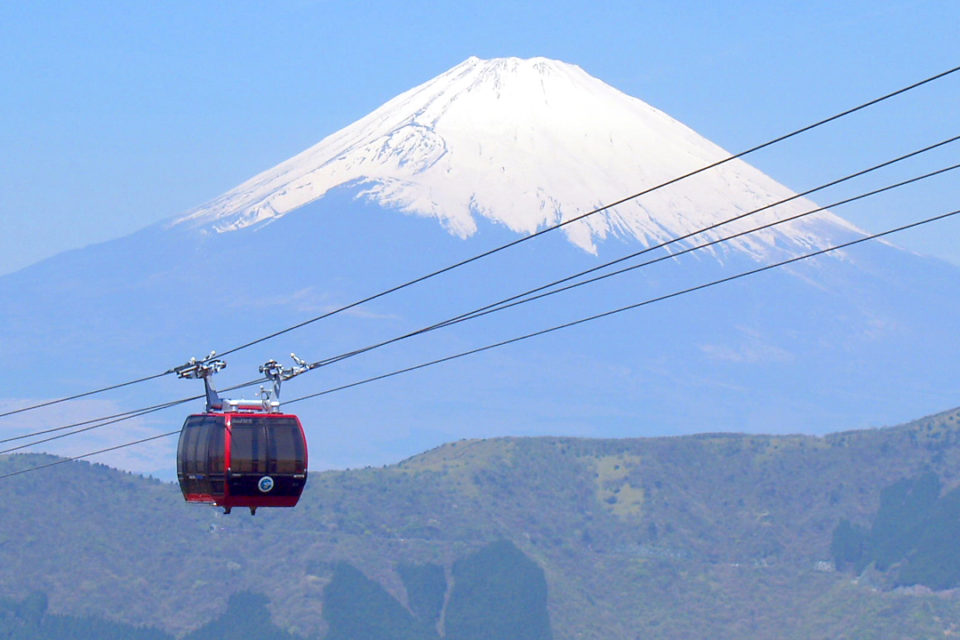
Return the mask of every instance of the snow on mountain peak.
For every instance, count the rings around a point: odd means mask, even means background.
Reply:
[[[438,219],[450,232],[465,238],[475,232],[479,215],[523,235],[581,214],[727,157],[728,153],[660,111],[601,82],[577,66],[544,58],[503,58],[488,60],[471,57],[443,74],[396,97],[368,115],[286,161],[258,175],[175,221],[223,233],[269,222],[324,196],[334,186],[361,184],[360,195],[383,206]],[[572,243],[595,253],[595,241],[616,233],[649,244],[680,235],[792,195],[790,191],[742,161],[735,161],[563,228]],[[828,213],[818,224],[792,223],[738,240],[738,247],[758,258],[783,241],[805,247],[822,245],[825,229],[851,226]],[[802,198],[765,215],[764,222],[814,207]],[[756,220],[724,228],[722,234],[757,225]]]

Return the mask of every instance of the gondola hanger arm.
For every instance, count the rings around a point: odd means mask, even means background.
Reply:
[[[275,360],[271,359],[259,367],[259,371],[273,382],[272,400],[279,402],[280,391],[281,383],[305,372],[310,369],[309,365],[295,354],[291,352],[290,356],[295,361],[295,366],[285,368]],[[270,399],[265,397],[265,401]]]
[[[223,402],[212,382],[212,375],[226,367],[226,362],[215,358],[216,352],[212,350],[206,358],[199,359],[192,357],[184,364],[173,369],[180,379],[202,379],[205,387],[206,411],[221,410],[223,406]]]

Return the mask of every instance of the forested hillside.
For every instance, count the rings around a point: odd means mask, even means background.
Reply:
[[[9,637],[58,624],[115,625],[104,629],[142,628],[143,637],[184,636],[193,639],[233,636],[238,624],[265,637],[346,639],[597,638],[676,638],[709,637],[808,638],[861,637],[928,637],[951,632],[960,616],[960,600],[950,590],[960,585],[956,523],[960,478],[960,423],[955,410],[900,427],[840,433],[826,437],[711,434],[688,437],[616,440],[516,438],[454,442],[391,466],[311,474],[301,505],[292,510],[262,510],[254,517],[183,504],[176,486],[87,463],[71,463],[5,480],[0,505],[0,619]],[[2,472],[44,461],[44,456],[21,455],[0,458]]]

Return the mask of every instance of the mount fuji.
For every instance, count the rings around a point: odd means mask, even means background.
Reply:
[[[578,67],[544,58],[481,60],[473,57],[206,204],[124,238],[57,256],[0,279],[0,355],[9,365],[0,375],[6,408],[161,371],[212,350],[224,351],[724,159],[728,153],[666,114],[595,79]],[[293,405],[306,425],[315,468],[387,463],[451,439],[505,435],[637,436],[722,430],[812,433],[901,421],[955,405],[959,310],[954,297],[960,273],[950,265],[876,242],[545,336]],[[791,191],[745,162],[735,160],[466,266],[233,354],[218,381],[221,387],[255,378],[257,364],[293,352],[312,361],[384,340],[789,197]],[[304,375],[284,385],[287,400],[630,304],[857,237],[863,232],[833,213],[823,212],[608,280],[411,339]],[[168,377],[110,395],[117,408],[128,409],[200,393],[200,389]],[[816,208],[801,198],[686,241],[700,243]],[[135,428],[101,429],[104,445],[178,427],[187,408],[142,417]],[[116,459],[115,464],[170,477],[173,442],[148,457]],[[1,425],[2,430],[37,428],[52,417],[24,414]],[[80,453],[99,447],[76,437],[56,453]]]
[[[454,236],[467,237],[476,233],[478,216],[522,235],[576,217],[636,191],[639,185],[653,186],[726,158],[729,154],[660,111],[589,76],[579,67],[543,58],[482,60],[473,57],[434,79],[399,96],[339,132],[173,222],[218,233],[264,225],[325,196],[331,189],[348,184],[360,185],[358,196],[384,207],[439,220]],[[651,244],[663,242],[793,195],[787,189],[742,161],[734,161],[696,178],[682,187],[662,190],[564,228],[571,243],[596,254],[596,242],[614,234]],[[778,241],[802,250],[818,246],[835,231],[853,229],[847,222],[826,212],[816,223],[799,222],[732,241],[731,246],[763,258]],[[765,222],[812,209],[809,201],[797,200],[766,214]],[[727,226],[726,233],[755,227],[753,220]]]

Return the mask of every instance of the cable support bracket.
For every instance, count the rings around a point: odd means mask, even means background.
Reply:
[[[279,402],[281,383],[294,377],[310,370],[311,368],[309,364],[292,352],[289,356],[295,361],[295,366],[285,368],[273,359],[268,361],[259,367],[259,371],[274,383],[272,392],[266,390],[261,385],[261,395],[264,399],[265,403],[272,398],[275,402]]]
[[[199,358],[191,357],[187,362],[171,369],[180,379],[200,379],[205,378],[225,368],[227,363],[219,359],[215,359],[216,351],[211,351],[209,355],[204,358]]]
[[[215,358],[216,352],[212,350],[207,357],[199,359],[192,357],[185,364],[172,368],[180,379],[202,379],[205,387],[206,411],[221,410],[223,406],[223,402],[212,383],[212,376],[226,367],[226,362]]]

